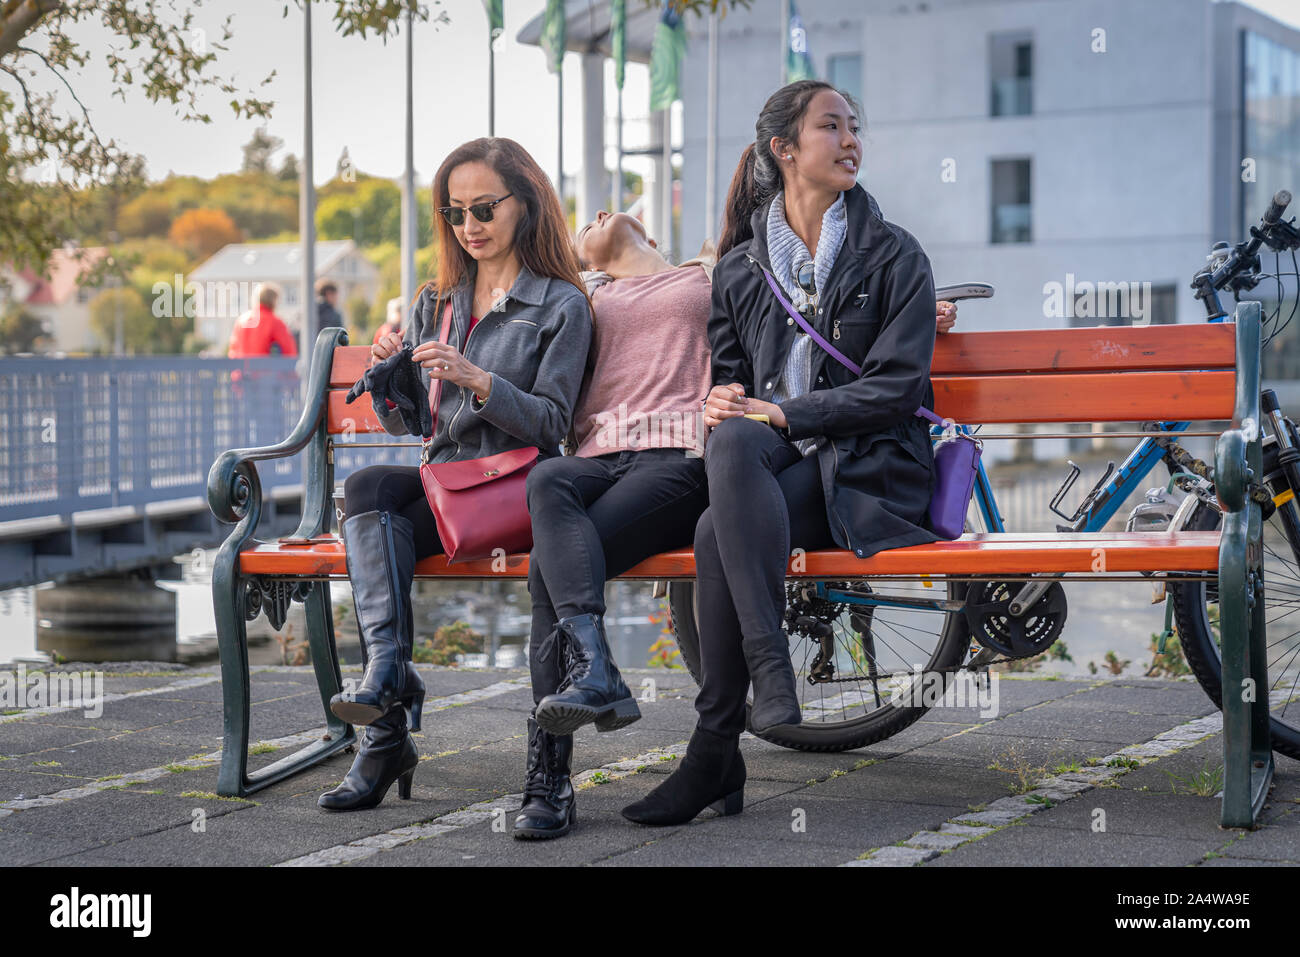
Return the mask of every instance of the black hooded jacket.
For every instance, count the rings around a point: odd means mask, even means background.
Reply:
[[[828,279],[812,326],[863,370],[858,377],[814,343],[812,351],[811,392],[781,403],[791,439],[826,435],[817,451],[830,529],[837,543],[862,558],[885,549],[941,540],[928,526],[927,511],[934,484],[934,462],[927,421],[913,414],[918,406],[934,407],[930,373],[936,333],[935,298],[930,262],[916,239],[905,230],[880,218],[872,197],[858,184],[845,193],[847,232]],[[713,278],[711,315],[708,324],[714,384],[742,383],[746,394],[770,402],[798,328],[770,290],[757,263],[772,271],[765,242],[770,199],[756,209],[751,219],[754,237],[737,245],[719,260]],[[839,339],[832,338],[837,318]]]

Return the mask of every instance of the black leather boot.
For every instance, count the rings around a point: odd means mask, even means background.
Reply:
[[[528,721],[529,743],[524,800],[514,824],[513,837],[521,839],[548,839],[566,835],[576,820],[575,794],[570,778],[570,765],[573,747],[573,735],[555,735],[543,730],[531,716]]]
[[[371,511],[347,518],[343,527],[348,571],[353,590],[356,616],[367,667],[359,688],[332,696],[329,709],[338,717],[354,725],[369,725],[400,702],[409,712],[412,730],[419,731],[424,694],[424,685],[412,664],[413,620],[410,597],[415,565],[414,528],[408,519],[388,512]]]
[[[739,735],[732,737],[715,734],[697,726],[693,733],[681,766],[643,799],[624,808],[621,813],[628,820],[639,824],[655,826],[682,824],[691,820],[708,806],[723,815],[738,814],[743,808],[743,788],[746,778],[746,770],[739,748]]]
[[[400,705],[373,722],[362,732],[360,749],[348,773],[339,785],[318,797],[318,804],[322,809],[343,811],[373,808],[382,801],[394,781],[398,783],[399,797],[405,800],[410,798],[414,770],[418,763],[418,753],[407,729],[405,711]]]
[[[758,732],[780,725],[798,725],[802,717],[796,687],[793,667],[790,659],[789,640],[785,632],[779,631],[764,639],[753,640],[743,639],[741,645],[750,677],[752,689],[752,706],[749,721],[751,730]]]
[[[613,661],[604,631],[602,617],[593,613],[558,620],[553,642],[565,656],[568,663],[566,676],[558,691],[543,698],[535,709],[536,722],[552,734],[568,735],[587,722],[595,722],[598,731],[611,731],[628,725],[640,718],[639,708]]]

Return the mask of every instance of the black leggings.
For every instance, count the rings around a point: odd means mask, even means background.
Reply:
[[[604,583],[652,555],[689,545],[697,519],[708,503],[704,462],[680,449],[645,449],[588,457],[556,457],[534,467],[527,480],[528,502],[533,525],[534,545],[530,558],[529,586],[533,615],[529,657],[535,702],[556,691],[563,676],[559,653],[549,649],[557,620],[589,613],[604,616]]]
[[[741,647],[742,638],[777,640],[784,624],[786,568],[792,547],[807,551],[833,547],[816,450],[805,457],[771,427],[756,421],[738,417],[725,420],[708,437],[705,459],[711,498],[695,529],[695,556],[702,681],[695,703],[701,728],[720,735],[735,736],[744,730],[749,675]]]
[[[352,473],[345,481],[345,515],[352,516],[371,511],[385,511],[403,516],[411,522],[414,528],[415,553],[418,560],[444,552],[434,516],[425,496],[418,467],[375,465]]]

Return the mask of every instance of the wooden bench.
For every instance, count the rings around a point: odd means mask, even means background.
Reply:
[[[1050,574],[1129,579],[1154,572],[1218,573],[1225,687],[1241,687],[1247,677],[1266,690],[1262,598],[1248,610],[1247,577],[1262,597],[1262,551],[1260,509],[1246,494],[1249,480],[1261,473],[1259,390],[1260,323],[1258,303],[1243,303],[1233,323],[951,333],[938,337],[932,371],[936,412],[961,423],[1232,421],[1217,441],[1216,458],[1219,500],[1227,514],[1220,531],[1137,533],[969,533],[954,541],[889,550],[862,560],[845,550],[811,551],[789,575],[810,579],[859,579],[880,576],[969,576],[973,579]],[[348,347],[345,331],[323,330],[315,345],[306,407],[292,435],[273,447],[225,452],[213,465],[208,479],[209,503],[219,519],[238,524],[215,558],[213,585],[223,680],[225,740],[218,789],[222,795],[244,796],[304,769],[354,743],[354,730],[329,713],[328,702],[341,686],[327,582],[346,578],[344,547],[331,528],[334,448],[351,434],[383,431],[365,401],[346,406],[343,396],[366,368],[368,347]],[[324,739],[253,773],[247,770],[250,693],[245,623],[264,611],[276,629],[282,626],[291,600],[304,602],[309,642],[328,732]],[[1251,704],[1225,694],[1223,825],[1250,826],[1262,805],[1272,773],[1266,693]],[[262,502],[255,462],[304,453],[303,517],[298,531],[287,539],[265,542],[253,538]],[[528,557],[523,554],[450,566],[441,555],[418,563],[417,578],[526,578]],[[644,580],[694,579],[693,554],[686,549],[651,557],[621,577]],[[1098,549],[1105,549],[1101,575],[1097,568]]]

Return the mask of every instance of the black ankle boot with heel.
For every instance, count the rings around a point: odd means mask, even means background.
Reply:
[[[405,709],[398,706],[365,727],[361,737],[360,749],[348,773],[339,785],[318,797],[318,804],[322,809],[339,811],[369,809],[380,804],[395,781],[398,785],[399,798],[410,799],[414,771],[418,764],[418,753],[407,729]]]
[[[746,778],[745,765],[739,749],[739,736],[723,736],[696,726],[680,767],[642,800],[623,808],[622,815],[628,820],[642,825],[659,826],[682,824],[691,820],[706,808],[711,808],[723,816],[738,814],[743,808],[743,789]]]
[[[749,720],[750,728],[757,733],[777,726],[798,725],[802,718],[787,633],[780,631],[764,638],[742,640],[741,647],[750,676],[752,691],[752,706]]]

